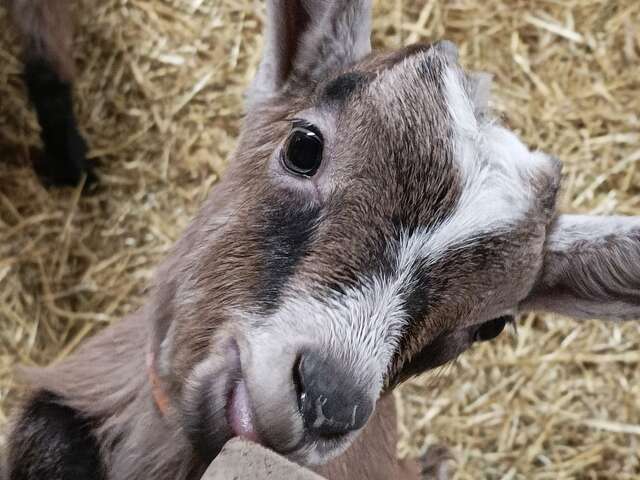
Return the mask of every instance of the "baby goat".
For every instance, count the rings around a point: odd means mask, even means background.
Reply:
[[[72,82],[74,75],[74,68],[71,51],[72,41],[71,21],[68,0],[3,0],[7,6],[11,17],[19,32],[22,40],[24,53],[24,79],[31,102],[35,108],[41,128],[41,136],[44,146],[43,156],[34,162],[35,169],[45,182],[56,185],[77,185],[87,174],[87,182],[92,183],[95,179],[91,166],[86,157],[87,146],[78,129],[73,111],[72,92]]]
[[[10,479],[48,479],[173,480],[197,478],[227,440],[238,435],[257,441],[299,463],[313,466],[333,479],[419,478],[418,465],[395,461],[395,422],[391,389],[405,379],[445,363],[470,347],[473,342],[498,335],[509,315],[537,308],[585,318],[627,319],[640,317],[640,218],[557,215],[555,205],[561,166],[554,157],[527,149],[515,135],[491,119],[486,108],[486,83],[461,70],[453,44],[415,45],[390,53],[370,53],[370,2],[366,0],[268,0],[265,48],[257,77],[248,94],[248,112],[229,169],[157,273],[150,298],[140,310],[95,337],[62,364],[31,372],[33,391],[16,418],[9,440]]]

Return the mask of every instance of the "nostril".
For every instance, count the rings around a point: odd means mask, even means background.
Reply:
[[[299,356],[293,367],[293,381],[296,391],[299,410],[304,422],[307,431],[320,437],[331,438],[343,435],[351,431],[360,429],[365,424],[373,409],[373,403],[365,389],[359,388],[354,381],[353,377],[338,366],[337,362],[333,361],[313,352],[305,352]]]

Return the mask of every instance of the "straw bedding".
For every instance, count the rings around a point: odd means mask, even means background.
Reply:
[[[77,111],[100,171],[102,191],[82,199],[76,190],[44,190],[29,168],[29,158],[38,143],[35,118],[26,105],[15,34],[8,26],[5,12],[0,9],[0,425],[6,421],[18,393],[11,372],[17,363],[44,364],[64,357],[89,336],[139,305],[152,271],[224,169],[241,121],[241,95],[259,60],[264,5],[252,0],[76,0]],[[640,3],[635,0],[476,0],[426,1],[397,0],[376,3],[375,46],[395,47],[405,43],[447,37],[459,43],[464,65],[494,73],[494,106],[499,115],[531,145],[555,154],[565,162],[565,182],[561,205],[563,211],[640,214],[640,117]],[[519,321],[517,332],[471,350],[455,364],[410,382],[401,389],[401,455],[417,455],[436,442],[450,446],[458,464],[456,478],[617,478],[638,478],[640,471],[640,323],[614,324],[579,322],[548,316],[529,316]]]

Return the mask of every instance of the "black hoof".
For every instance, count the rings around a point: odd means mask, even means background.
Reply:
[[[97,181],[91,164],[86,157],[87,146],[78,129],[73,109],[72,88],[71,83],[61,78],[56,69],[47,59],[35,57],[28,60],[25,65],[24,78],[31,102],[35,108],[41,128],[41,137],[44,147],[43,154],[34,157],[34,167],[45,185],[66,186],[76,186],[85,179],[85,189],[92,187]]]
[[[87,192],[96,188],[97,180],[93,162],[86,157],[87,145],[83,138],[76,132],[69,132],[61,146],[59,141],[57,146],[64,148],[47,149],[45,144],[45,150],[32,156],[34,169],[44,185],[48,187],[78,186],[84,180],[83,191]]]

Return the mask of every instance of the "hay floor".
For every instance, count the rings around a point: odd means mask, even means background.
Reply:
[[[224,168],[240,123],[241,94],[255,68],[260,48],[263,5],[253,0],[82,0],[74,11],[78,21],[76,57],[79,72],[77,110],[99,168],[104,191],[83,199],[74,190],[46,191],[38,183],[28,165],[29,148],[38,144],[34,115],[26,108],[14,33],[8,28],[5,12],[0,9],[0,424],[6,421],[16,394],[10,371],[17,362],[43,364],[65,356],[90,335],[139,305],[151,271],[172,243]],[[376,4],[375,45],[392,47],[419,40],[426,41],[444,36],[460,43],[463,64],[495,73],[495,109],[530,144],[564,159],[566,180],[562,206],[566,211],[640,213],[640,115],[640,3],[636,0],[474,0],[428,1],[395,0]],[[402,388],[402,455],[415,455],[436,441],[451,447],[458,461],[457,479],[639,478],[640,469],[640,323],[611,325],[532,316],[520,320],[517,336],[504,335],[495,343],[476,347],[453,366],[414,381]]]

